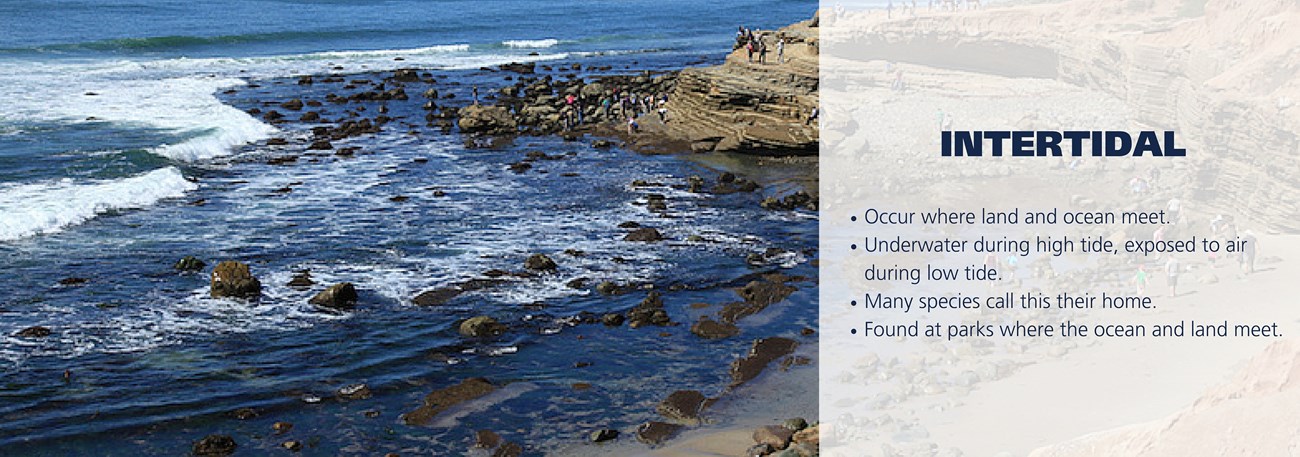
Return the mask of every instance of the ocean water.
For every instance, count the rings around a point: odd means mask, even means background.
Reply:
[[[553,138],[522,138],[504,149],[469,151],[461,137],[402,120],[377,133],[335,143],[361,148],[353,158],[305,154],[311,123],[290,122],[273,126],[247,112],[293,98],[317,100],[338,87],[297,85],[296,74],[333,74],[374,81],[400,67],[432,72],[439,90],[468,99],[468,86],[503,86],[502,75],[477,69],[514,61],[538,61],[544,65],[612,66],[614,71],[665,70],[720,61],[738,24],[767,29],[808,18],[817,6],[810,1],[287,1],[190,2],[159,0],[113,2],[59,0],[0,3],[0,291],[0,455],[178,455],[208,432],[234,435],[244,456],[269,452],[286,439],[302,440],[310,453],[323,455],[460,454],[475,429],[491,427],[539,456],[578,440],[591,428],[625,428],[654,417],[653,403],[679,387],[718,393],[726,383],[725,366],[755,338],[815,327],[815,282],[803,283],[794,297],[743,324],[744,336],[705,345],[681,327],[636,330],[570,325],[573,314],[627,309],[645,293],[609,297],[564,285],[575,277],[688,289],[665,294],[670,313],[680,323],[705,313],[690,303],[727,303],[748,275],[770,271],[815,277],[816,215],[758,210],[759,198],[792,190],[776,183],[757,194],[697,195],[680,191],[686,175],[716,176],[720,163],[604,149]],[[428,391],[480,375],[506,386],[501,393],[434,427],[407,427],[397,420]],[[248,262],[266,287],[262,301],[245,303],[207,298],[207,274],[178,274],[170,266],[183,255]],[[413,295],[498,269],[517,270],[534,251],[549,254],[561,264],[559,275],[517,280],[430,309],[411,305]],[[357,283],[362,299],[354,312],[330,314],[305,303],[319,287],[339,280]],[[496,316],[515,328],[500,339],[466,342],[455,333],[456,321],[481,313]],[[647,245],[620,241],[623,221],[638,221],[661,229],[672,241]],[[540,162],[527,174],[505,168],[535,149],[567,159]],[[343,401],[331,397],[338,388],[364,382],[376,393],[369,400]],[[638,204],[648,192],[668,195],[671,217],[659,217]],[[387,104],[394,119],[420,119],[418,89],[410,102]],[[306,268],[320,285],[309,291],[284,286],[295,272]],[[759,268],[746,264],[745,256],[775,247],[787,252]],[[749,170],[756,178],[785,183],[790,172],[776,166]],[[16,332],[37,324],[54,330],[46,339],[19,338]],[[297,424],[291,433],[273,437],[268,426],[278,420]],[[268,165],[268,157],[303,155],[292,165]],[[238,421],[229,413],[247,406],[260,414]],[[636,178],[663,184],[649,189],[628,186]],[[271,137],[292,139],[287,146],[266,146]],[[574,391],[574,382],[590,382],[592,390]],[[86,278],[85,284],[60,284],[64,278]]]

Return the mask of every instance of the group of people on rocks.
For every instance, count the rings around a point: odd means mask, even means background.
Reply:
[[[737,48],[742,47],[746,50],[748,63],[754,63],[756,54],[758,58],[757,62],[761,64],[767,64],[767,56],[769,49],[765,35],[761,33],[756,33],[753,29],[749,29],[743,26],[739,26],[737,31],[736,44]],[[785,55],[786,38],[777,36],[775,46],[777,63],[781,64],[785,64]]]
[[[625,119],[629,134],[635,133],[639,128],[638,118],[643,115],[653,113],[658,115],[660,122],[667,122],[667,111],[666,104],[669,97],[665,94],[639,94],[616,87],[609,93],[599,97],[596,109],[600,119],[616,122],[620,119]],[[559,113],[565,130],[572,130],[587,122],[586,114],[588,105],[587,97],[568,93],[564,99],[564,104]]]

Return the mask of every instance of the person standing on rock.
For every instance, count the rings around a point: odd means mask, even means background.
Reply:
[[[629,115],[627,119],[627,132],[629,136],[633,135],[639,129],[639,125],[636,121],[635,115]]]
[[[766,54],[768,53],[768,49],[765,41],[761,39],[759,41],[759,56],[760,56],[759,60],[760,64],[766,64]]]
[[[478,92],[478,88],[476,85],[472,87],[471,93],[472,97],[472,101],[474,105],[478,105],[479,103],[478,98],[479,94]]]
[[[747,60],[749,63],[753,63],[753,58],[755,50],[754,47],[754,43],[752,39],[748,40],[745,46],[747,53]]]
[[[785,46],[785,41],[784,37],[778,37],[777,42],[777,55],[779,64],[784,64],[785,62],[784,54]]]

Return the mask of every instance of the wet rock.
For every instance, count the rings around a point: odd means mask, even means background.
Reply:
[[[623,237],[623,241],[640,242],[655,242],[663,240],[663,236],[657,229],[649,227],[643,227],[634,230]]]
[[[41,326],[33,326],[21,330],[15,334],[16,337],[23,338],[43,338],[52,334],[52,332],[49,328]]]
[[[517,162],[509,164],[507,168],[511,171],[517,174],[521,174],[524,173],[532,168],[532,164],[525,162]]]
[[[238,420],[247,420],[255,418],[259,416],[256,410],[252,408],[242,408],[235,410],[232,414],[233,417]]]
[[[289,141],[284,138],[274,137],[276,138],[271,138],[267,140],[265,144],[269,146],[280,146],[287,145]]]
[[[422,405],[413,411],[402,415],[403,421],[409,425],[423,425],[428,423],[440,413],[458,404],[481,397],[495,390],[495,386],[485,378],[469,378],[456,385],[435,391],[427,395],[423,400]]]
[[[678,390],[670,395],[657,406],[656,411],[664,417],[690,425],[694,425],[700,423],[700,412],[707,406],[708,400],[701,392],[693,390]]]
[[[475,447],[485,449],[492,449],[497,447],[500,445],[501,439],[500,435],[490,430],[482,429],[484,430],[478,430],[475,434]]]
[[[227,456],[233,454],[238,446],[235,441],[230,435],[213,434],[205,437],[194,444],[192,448],[192,454],[196,456],[205,457]]]
[[[747,449],[745,455],[748,457],[757,457],[766,456],[771,454],[776,451],[770,445],[766,444],[757,444]]]
[[[472,134],[487,134],[491,135],[512,134],[516,132],[517,123],[506,108],[498,106],[472,105],[459,110],[460,117],[457,123],[463,133]]]
[[[298,118],[300,122],[315,122],[320,121],[321,118],[319,112],[315,111],[308,111]]]
[[[202,270],[207,265],[201,260],[192,256],[185,256],[174,264],[173,268],[180,271],[189,272]]]
[[[299,99],[295,98],[280,104],[280,107],[285,109],[294,111],[301,110],[304,106],[303,102]]]
[[[314,305],[337,310],[348,310],[354,308],[358,299],[358,294],[353,284],[345,282],[333,285],[318,294],[309,300],[309,303]]]
[[[694,334],[705,339],[720,339],[732,337],[739,334],[739,328],[732,323],[715,321],[707,317],[704,317],[693,325],[690,330]]]
[[[89,282],[89,278],[75,277],[62,278],[64,279],[59,280],[59,284],[63,286],[76,286],[85,284]]]
[[[419,306],[433,306],[442,305],[448,302],[464,292],[459,288],[440,288],[423,292],[412,299],[413,303]]]
[[[308,288],[316,283],[311,279],[309,271],[302,271],[297,273],[296,273],[286,285],[290,287],[299,288]]]
[[[247,299],[255,298],[261,295],[261,284],[256,278],[252,276],[248,265],[235,261],[222,261],[214,268],[211,274],[210,295],[215,298],[221,298],[225,297]]]
[[[524,265],[526,269],[537,271],[551,271],[557,269],[558,265],[550,258],[544,254],[537,253],[532,255],[525,261]]]
[[[395,71],[393,78],[393,80],[400,82],[419,82],[420,78],[418,72],[412,69],[400,69]]]
[[[271,427],[273,431],[277,434],[283,434],[288,432],[293,429],[293,424],[288,422],[278,421],[273,423]]]
[[[491,457],[518,457],[522,455],[523,449],[521,445],[513,442],[506,442],[493,453]]]
[[[634,229],[641,228],[640,224],[634,221],[626,221],[618,225],[619,228],[630,229]]]
[[[619,431],[611,429],[600,429],[602,430],[593,431],[589,436],[589,441],[593,443],[600,443],[615,440],[619,435]]]
[[[281,446],[285,449],[294,452],[300,451],[303,447],[302,442],[294,440],[284,441]]]
[[[683,427],[681,425],[655,421],[649,421],[637,427],[636,436],[638,440],[646,444],[653,445],[658,445],[663,443],[674,437]]]
[[[792,353],[798,345],[796,341],[781,337],[772,337],[756,340],[747,355],[733,362],[730,371],[732,378],[732,387],[737,386],[754,379],[773,361]]]
[[[782,283],[769,281],[752,281],[735,292],[748,303],[764,306],[774,304],[786,299],[797,290],[796,288]]]
[[[573,289],[584,289],[587,285],[589,280],[586,278],[576,278],[571,280],[566,283],[566,287]]]
[[[603,325],[611,327],[616,327],[620,326],[624,323],[625,319],[623,315],[615,313],[609,313],[602,316],[601,321]]]
[[[794,432],[783,426],[770,425],[756,429],[752,436],[756,443],[769,445],[775,450],[782,450],[788,447]]]
[[[662,298],[660,293],[656,291],[650,291],[644,300],[627,312],[627,320],[632,328],[638,328],[647,325],[664,326],[673,325],[663,306]]]
[[[612,147],[613,145],[609,140],[599,139],[601,140],[596,140],[592,142],[592,147],[599,149],[607,149]]]
[[[801,417],[798,417],[789,419],[783,422],[783,426],[793,431],[799,431],[804,429],[808,427],[808,423],[807,420]]]
[[[478,316],[466,320],[460,324],[459,329],[460,334],[467,337],[488,337],[500,335],[506,331],[507,327],[491,317],[485,316]]]
[[[308,150],[331,150],[335,148],[330,141],[326,140],[316,140],[309,145]]]
[[[366,399],[372,397],[372,392],[366,384],[353,384],[340,388],[338,391],[338,396],[343,399],[354,400]]]
[[[612,295],[617,293],[620,291],[620,287],[616,284],[610,281],[603,281],[596,286],[597,292],[606,295]]]
[[[718,181],[721,183],[731,183],[736,181],[736,177],[733,173],[729,172],[725,172],[720,174]]]
[[[310,75],[303,75],[298,78],[297,85],[310,85],[314,83],[313,77]]]
[[[524,63],[519,63],[515,62],[501,65],[497,68],[502,71],[508,71],[520,74],[535,74],[536,64],[532,62]]]

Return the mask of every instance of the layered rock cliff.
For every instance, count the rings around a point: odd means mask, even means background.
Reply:
[[[761,63],[756,52],[751,62],[747,51],[743,48],[733,51],[721,66],[688,68],[680,72],[668,103],[670,121],[665,125],[668,135],[691,142],[692,150],[699,152],[717,151],[764,155],[815,155],[818,151],[818,124],[808,119],[818,102],[818,77],[817,22],[815,18],[772,32],[761,32],[769,50],[765,63]],[[784,62],[779,62],[777,39],[785,39]]]

